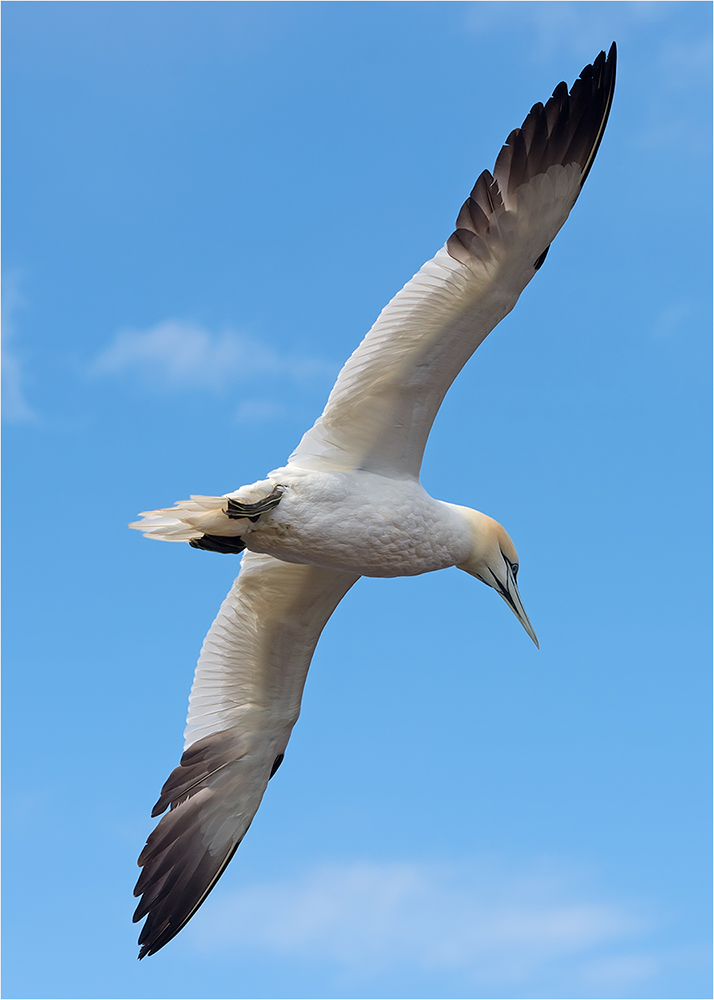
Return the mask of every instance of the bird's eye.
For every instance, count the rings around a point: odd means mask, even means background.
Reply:
[[[520,566],[516,563],[512,563],[511,568],[514,578],[515,579],[517,575],[519,567]]]

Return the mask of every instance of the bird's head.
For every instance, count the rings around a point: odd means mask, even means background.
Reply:
[[[536,646],[539,647],[537,638],[523,606],[516,581],[519,565],[518,555],[510,537],[503,527],[497,521],[475,510],[463,507],[458,508],[467,518],[472,538],[472,547],[468,556],[458,567],[496,590],[512,610]]]

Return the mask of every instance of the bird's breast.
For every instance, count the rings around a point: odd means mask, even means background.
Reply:
[[[270,474],[270,483],[281,486],[283,494],[280,504],[260,520],[245,538],[248,549],[267,553],[290,562],[305,563],[377,577],[415,575],[453,565],[464,558],[467,535],[458,515],[452,508],[430,497],[415,479],[397,480],[367,472],[337,472],[296,469],[289,466]]]

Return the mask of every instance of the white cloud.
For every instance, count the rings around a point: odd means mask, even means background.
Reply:
[[[14,321],[15,311],[25,303],[19,291],[20,276],[18,272],[9,272],[2,277],[2,393],[3,417],[10,422],[29,422],[37,419],[36,415],[25,399],[23,388],[23,371],[21,362],[12,345],[16,332]]]
[[[530,871],[515,873],[492,861],[455,867],[408,863],[357,862],[324,864],[298,878],[246,888],[216,903],[193,928],[193,940],[200,949],[256,949],[301,959],[331,962],[357,978],[392,967],[467,974],[474,982],[521,982],[566,959],[581,966],[580,980],[632,981],[645,979],[657,968],[649,956],[620,956],[621,947],[648,924],[631,904],[602,901],[585,892],[579,880],[547,863],[535,866]]]
[[[263,344],[246,335],[230,330],[214,333],[201,326],[187,321],[168,320],[143,330],[125,330],[118,333],[112,342],[91,364],[89,373],[99,376],[133,374],[152,384],[175,389],[195,388],[217,391],[230,384],[267,376],[289,378],[295,380],[313,377],[334,376],[337,367],[325,361],[280,354],[269,345]]]

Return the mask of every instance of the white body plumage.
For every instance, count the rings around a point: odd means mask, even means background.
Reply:
[[[456,506],[432,499],[415,478],[393,479],[365,471],[316,471],[288,465],[271,473],[268,479],[237,491],[241,497],[263,496],[278,485],[282,492],[281,503],[269,514],[244,528],[242,537],[250,551],[268,554],[288,562],[303,563],[375,577],[390,577],[415,575],[456,565],[466,559],[472,547],[471,527]]]

